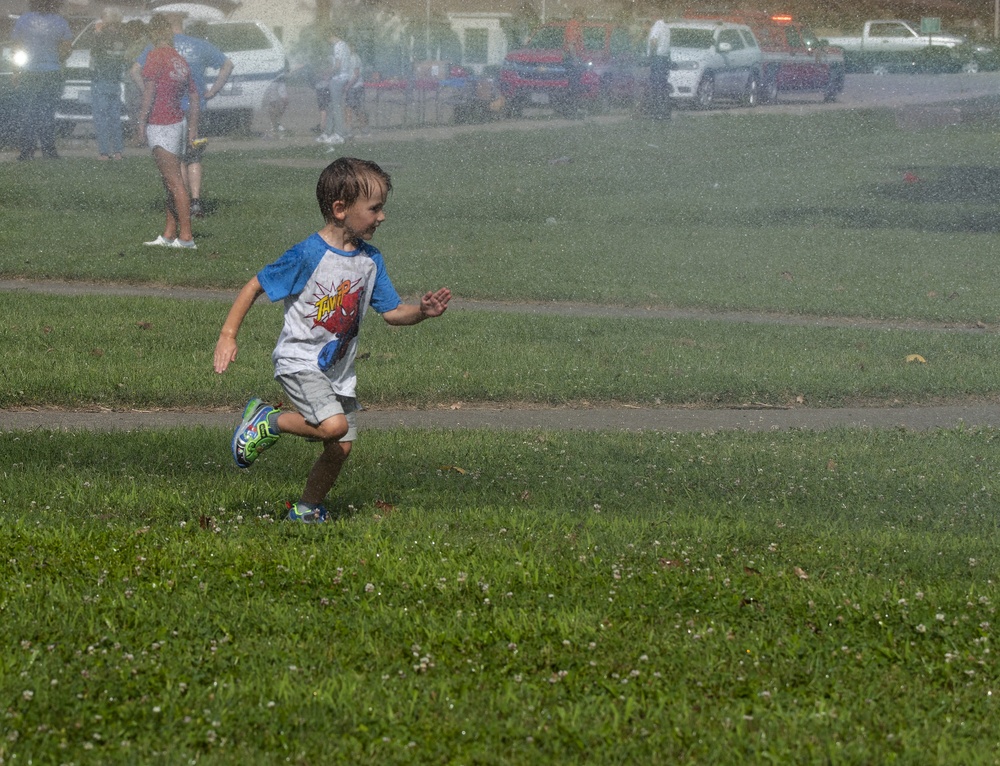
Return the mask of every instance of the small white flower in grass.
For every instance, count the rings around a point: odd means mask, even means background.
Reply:
[[[22,698],[27,701],[31,701],[33,699],[34,693],[32,690],[26,690],[22,692]]]
[[[938,613],[934,616],[936,620],[941,622],[945,621],[945,614],[943,613]]]
[[[374,592],[375,588],[375,586],[371,583],[367,583],[365,586],[365,592],[368,593]]]
[[[926,626],[922,623],[917,625],[915,629],[919,633],[925,633],[926,631]]]

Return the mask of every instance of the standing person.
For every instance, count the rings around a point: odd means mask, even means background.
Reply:
[[[19,131],[18,135],[19,160],[24,161],[33,159],[36,145],[40,145],[43,157],[57,159],[55,112],[63,87],[62,64],[71,52],[72,34],[67,21],[57,12],[61,6],[61,0],[30,0],[29,12],[20,16],[13,27],[12,36],[14,43],[27,53],[28,60],[17,81]]]
[[[285,71],[269,84],[264,96],[264,106],[271,126],[270,131],[265,134],[265,138],[284,138],[285,128],[281,121],[289,103],[289,97],[287,85],[288,66],[286,62]]]
[[[373,162],[343,157],[324,168],[317,186],[317,199],[326,224],[319,231],[284,253],[277,261],[265,267],[243,287],[228,314],[214,352],[214,370],[222,374],[237,357],[236,337],[243,321],[256,299],[264,292],[271,301],[284,300],[284,325],[272,356],[275,375],[298,412],[284,411],[251,398],[232,440],[232,452],[238,466],[248,468],[262,452],[286,433],[324,442],[322,452],[313,465],[299,501],[290,507],[288,519],[310,523],[326,521],[327,512],[322,505],[349,455],[356,435],[356,378],[354,363],[361,323],[370,305],[389,325],[411,325],[444,314],[452,293],[446,288],[424,294],[418,304],[402,304],[388,276],[381,253],[368,242],[385,218],[384,206],[392,185],[389,175]]]
[[[99,158],[104,161],[112,157],[117,160],[121,160],[124,144],[122,121],[122,80],[126,67],[126,50],[128,46],[128,39],[122,23],[122,14],[117,8],[105,8],[90,51],[92,107]]]
[[[184,58],[173,48],[173,31],[170,23],[163,15],[153,17],[149,25],[149,32],[154,46],[147,56],[142,70],[144,89],[139,128],[140,135],[151,148],[166,191],[166,221],[163,234],[145,245],[190,249],[196,249],[191,226],[190,198],[182,175],[181,157],[185,142],[192,142],[197,139],[199,108],[198,90],[191,70]],[[190,102],[186,120],[182,102],[186,97]]]
[[[328,40],[330,45],[330,69],[331,75],[329,80],[330,102],[328,106],[328,116],[324,131],[316,140],[321,143],[334,144],[342,144],[345,140],[346,129],[345,104],[345,91],[351,75],[351,50],[347,42],[341,38],[334,29],[329,34]]]
[[[360,130],[365,130],[368,124],[367,115],[365,111],[365,94],[362,62],[360,56],[352,50],[349,67],[351,75],[345,90],[345,97],[347,132],[346,137],[354,135]]]
[[[137,84],[132,76],[125,77],[125,105],[129,118],[126,129],[128,133],[127,138],[129,146],[138,147],[142,145],[138,139],[138,126],[139,116],[143,95],[143,90],[140,70],[140,80]],[[137,19],[125,23],[124,27],[126,38],[128,42],[125,54],[126,65],[136,61],[149,44],[149,39],[147,35],[147,26],[145,22]]]
[[[670,29],[664,20],[659,19],[652,26],[647,39],[647,55],[651,60],[651,64],[649,84],[649,108],[650,114],[654,119],[667,120],[671,118],[672,103],[671,99],[672,87],[669,80],[669,76],[671,64],[670,51],[671,44]]]
[[[197,86],[199,113],[204,114],[207,107],[207,101],[212,99],[225,85],[233,69],[233,62],[217,48],[206,40],[183,33],[184,13],[165,14],[173,30],[173,46],[188,64]],[[182,172],[191,200],[192,215],[199,218],[205,215],[201,201],[202,171],[203,143],[196,147],[190,142],[186,142],[186,148],[182,161]],[[149,47],[139,57],[132,69],[133,80],[141,76],[142,67],[149,52]],[[218,73],[212,85],[206,88],[206,72],[208,68],[219,69]],[[185,95],[183,108],[189,112],[189,101]]]

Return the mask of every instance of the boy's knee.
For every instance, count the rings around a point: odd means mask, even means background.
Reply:
[[[349,425],[346,416],[342,415],[336,415],[325,420],[319,424],[318,429],[320,436],[324,442],[337,441],[346,436],[349,430]]]

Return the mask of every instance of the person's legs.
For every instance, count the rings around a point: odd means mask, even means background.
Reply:
[[[56,139],[55,113],[62,91],[62,74],[58,72],[44,74],[38,107],[38,136],[43,155],[52,158],[57,158]]]
[[[108,127],[111,153],[115,158],[120,159],[124,149],[124,130],[122,122],[123,105],[121,95],[121,87],[119,83],[113,83],[108,96],[108,113],[109,123]]]
[[[319,505],[323,503],[327,495],[335,484],[351,450],[352,442],[342,442],[335,440],[324,442],[324,450],[314,464],[310,472],[304,489],[301,496],[301,502],[313,505]]]
[[[92,85],[92,112],[98,152],[102,158],[107,158],[112,154],[111,141],[111,106],[109,96],[109,91],[113,93],[117,100],[117,93],[110,89],[113,84],[101,81],[94,81]]]
[[[323,441],[324,447],[323,451],[315,462],[308,476],[300,501],[312,505],[321,504],[335,483],[350,452],[352,441],[340,442],[352,430],[346,414],[334,415],[325,419],[318,425],[311,425],[299,412],[282,412],[277,418],[278,431],[283,434],[287,433],[314,440],[318,439]]]
[[[202,183],[202,164],[199,162],[183,163],[182,168],[183,177],[191,198],[200,200],[200,194]]]
[[[338,78],[332,78],[330,86],[330,101],[328,113],[328,121],[326,133],[331,136],[337,136],[344,137],[346,132],[344,94],[346,80]]]
[[[166,221],[163,237],[169,240],[177,238],[188,241],[193,240],[190,211],[190,200],[182,177],[180,158],[157,145],[152,151],[167,194]]]
[[[655,119],[665,120],[671,118],[671,86],[669,81],[670,63],[670,56],[654,56],[652,60],[649,84],[650,115]]]
[[[18,84],[18,113],[19,117],[18,136],[18,147],[20,151],[20,159],[30,159],[35,152],[40,116],[39,104],[41,99],[40,92],[41,83],[37,74],[29,72],[25,72],[20,75],[20,80]]]

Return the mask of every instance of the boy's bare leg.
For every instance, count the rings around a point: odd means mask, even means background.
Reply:
[[[301,498],[302,502],[312,504],[321,504],[334,485],[350,453],[352,442],[345,442],[332,441],[324,443],[324,450],[314,464],[309,474]]]
[[[339,415],[326,419],[318,427],[307,423],[301,414],[294,412],[284,412],[279,415],[277,423],[279,430],[283,433],[290,433],[307,438],[320,439],[324,442],[324,449],[310,471],[301,499],[303,503],[316,504],[322,503],[339,476],[340,472],[350,453],[352,443],[339,441],[347,432],[349,428],[346,416]]]

